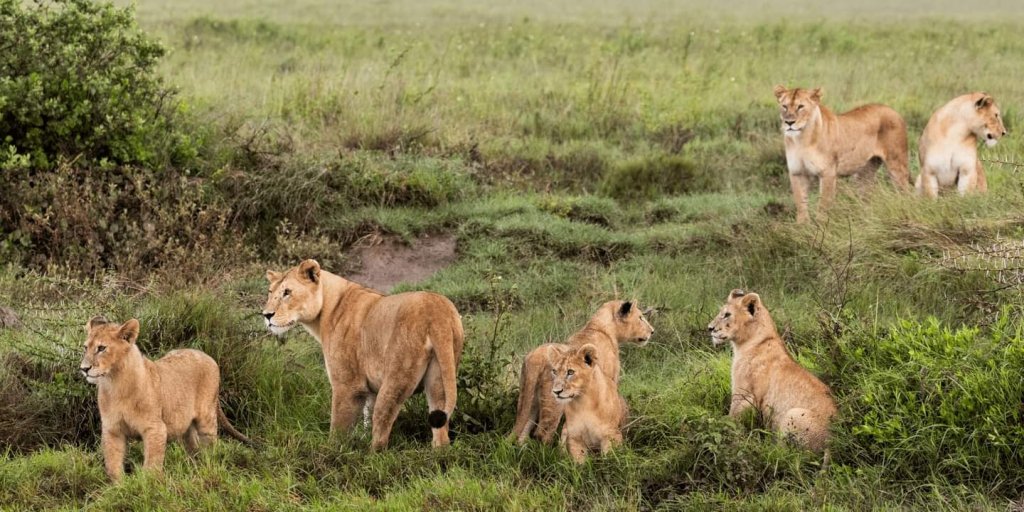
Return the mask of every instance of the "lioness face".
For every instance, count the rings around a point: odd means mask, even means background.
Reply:
[[[1005,127],[1002,120],[1000,110],[993,97],[985,93],[980,93],[981,96],[976,100],[974,105],[977,116],[974,124],[972,130],[979,139],[984,141],[986,145],[990,147],[996,145],[1001,137],[1007,134]]]
[[[780,115],[782,131],[787,136],[798,136],[820,113],[821,89],[788,89],[781,85],[777,85],[774,92],[780,107]]]
[[[269,282],[268,298],[262,312],[266,325],[271,332],[277,335],[282,335],[300,322],[312,322],[319,316],[323,303],[323,295],[319,264],[314,260],[305,260],[297,266],[283,273],[268,270],[266,276]]]
[[[715,318],[708,326],[708,330],[711,336],[713,344],[717,346],[729,342],[741,343],[747,340],[746,332],[757,327],[757,314],[762,307],[759,296],[754,293],[746,293],[742,290],[737,289],[732,291],[728,297],[726,303]]]
[[[644,312],[633,302],[623,302],[617,307],[616,314],[616,327],[618,340],[636,343],[642,346],[646,345],[655,330],[648,321]]]
[[[596,363],[596,348],[590,343],[576,349],[570,349],[559,355],[552,362],[552,375],[553,381],[552,392],[558,402],[563,403],[568,402],[582,394],[585,390],[592,377],[593,368]]]
[[[97,316],[91,319],[86,325],[87,337],[84,347],[84,353],[80,365],[80,370],[89,384],[97,384],[100,379],[107,378],[111,373],[118,370],[124,358],[130,351],[138,336],[139,330],[139,323],[137,319],[132,319],[122,325],[109,322],[102,317]]]

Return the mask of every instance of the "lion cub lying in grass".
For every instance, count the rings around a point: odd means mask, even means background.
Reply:
[[[561,436],[561,444],[577,463],[583,463],[589,451],[598,451],[603,455],[620,444],[623,438],[621,430],[627,417],[627,405],[618,392],[616,382],[605,374],[598,362],[598,350],[593,344],[585,345],[557,353],[551,363],[552,383],[552,395],[564,407],[565,421]]]
[[[510,438],[524,444],[536,426],[535,436],[547,445],[552,441],[563,414],[563,406],[552,395],[552,381],[549,375],[552,361],[570,349],[589,344],[594,346],[604,374],[617,385],[620,370],[619,355],[619,344],[627,342],[636,343],[641,346],[645,345],[654,332],[644,313],[633,302],[609,301],[602,305],[582,329],[571,336],[565,344],[548,343],[537,347],[524,358],[520,379],[520,395],[518,400],[516,421]]]
[[[122,325],[110,322],[101,317],[94,317],[87,324],[88,334],[80,369],[89,383],[97,385],[102,428],[102,446],[107,475],[115,482],[121,480],[127,440],[131,437],[142,437],[144,445],[144,469],[161,472],[167,440],[182,439],[189,454],[195,454],[201,446],[209,445],[217,439],[218,423],[231,436],[247,444],[253,443],[232,426],[221,410],[218,397],[220,381],[218,364],[209,356],[199,350],[185,349],[172,351],[155,362],[144,357],[136,344],[140,326],[138,320],[132,319]]]
[[[768,421],[772,428],[801,445],[817,452],[825,450],[829,437],[829,424],[837,409],[827,386],[791,358],[776,330],[775,324],[757,294],[733,289],[718,316],[708,326],[714,345],[731,342],[734,354],[731,375],[732,400],[729,415],[735,418],[751,407],[755,407]]]

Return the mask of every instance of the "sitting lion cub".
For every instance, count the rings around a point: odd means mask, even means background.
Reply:
[[[1007,132],[1000,115],[1000,110],[993,97],[985,92],[975,92],[955,98],[937,110],[931,117],[922,134],[919,144],[919,158],[921,171],[916,181],[917,193],[936,198],[941,187],[955,187],[961,195],[976,191],[987,192],[987,182],[982,164],[978,156],[978,141],[984,141],[987,146],[994,146]]]
[[[97,385],[102,428],[102,446],[107,475],[115,482],[121,479],[127,440],[131,437],[142,437],[144,444],[144,469],[161,472],[167,440],[181,439],[190,455],[216,440],[218,424],[231,436],[247,444],[252,442],[232,426],[221,410],[218,397],[220,381],[218,364],[209,356],[199,350],[185,349],[171,351],[158,361],[152,361],[144,357],[136,344],[140,326],[138,320],[132,319],[122,325],[109,322],[101,317],[94,317],[86,324],[88,334],[80,369],[89,383]]]
[[[620,444],[623,438],[621,430],[625,423],[628,410],[624,399],[619,395],[616,382],[604,373],[598,362],[598,350],[592,343],[556,353],[552,362],[552,394],[557,401],[564,406],[565,422],[561,437],[561,444],[577,463],[583,463],[589,451],[598,451],[603,455]]]
[[[734,352],[731,375],[732,398],[729,415],[736,418],[748,408],[755,407],[768,421],[772,428],[809,449],[819,452],[825,450],[829,435],[829,424],[837,409],[827,386],[791,358],[776,330],[774,322],[757,294],[733,289],[718,316],[708,326],[714,345],[731,342]]]
[[[567,344],[544,344],[531,351],[525,358],[521,369],[519,397],[515,424],[510,438],[524,444],[536,426],[535,436],[547,445],[552,441],[562,417],[562,405],[552,397],[552,381],[549,376],[550,362],[570,349],[589,344],[595,345],[604,374],[617,384],[620,370],[619,355],[619,343],[630,342],[645,345],[653,333],[653,329],[646,319],[644,312],[631,302],[611,301],[602,305],[583,328],[568,339]]]
[[[835,196],[838,177],[858,175],[870,183],[880,165],[884,164],[895,187],[903,192],[910,189],[908,154],[907,126],[901,116],[891,108],[880,104],[865,105],[837,115],[821,103],[822,89],[788,89],[782,85],[776,85],[774,90],[780,109],[786,157],[793,197],[797,211],[797,222],[809,221],[808,196],[812,177],[820,179],[819,217],[825,214]]]

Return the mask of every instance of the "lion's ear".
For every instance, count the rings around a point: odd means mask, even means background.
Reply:
[[[994,99],[987,93],[981,92],[982,96],[975,102],[975,105],[978,110],[984,109],[993,103]]]
[[[320,280],[321,268],[318,262],[312,259],[307,259],[300,263],[299,269],[301,274],[312,282],[317,284]]]
[[[578,353],[581,357],[587,366],[593,367],[597,360],[597,352],[596,347],[592,344],[586,344],[578,349]]]
[[[742,289],[733,289],[727,298],[727,302],[740,298],[746,295],[746,292]]]
[[[277,272],[268,269],[266,272],[266,278],[269,283],[274,283],[281,279],[284,274]]]
[[[633,303],[629,301],[625,301],[627,302],[622,303],[617,312],[617,316],[621,319],[625,319],[630,313],[633,307]]]
[[[742,298],[741,302],[741,306],[745,308],[751,316],[755,315],[758,309],[762,307],[760,298],[758,294],[754,293],[749,293]]]
[[[87,322],[86,327],[86,331],[88,332],[97,327],[105,324],[110,323],[102,316],[94,316]]]
[[[122,325],[118,332],[118,337],[126,342],[134,344],[136,341],[139,334],[140,324],[138,320],[133,318],[129,320]]]
[[[822,88],[816,88],[811,91],[811,99],[816,102],[820,102],[823,96],[824,92]]]
[[[779,84],[775,86],[773,91],[776,98],[780,103],[788,90],[784,85]]]

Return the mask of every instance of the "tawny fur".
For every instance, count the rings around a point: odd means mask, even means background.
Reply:
[[[349,432],[361,414],[372,415],[372,446],[376,451],[387,446],[394,422],[403,403],[416,391],[424,390],[430,411],[428,419],[433,435],[432,444],[437,447],[449,445],[448,421],[456,406],[456,372],[463,348],[464,334],[460,316],[452,302],[440,295],[427,292],[410,292],[387,296],[321,269],[315,260],[306,260],[284,273],[268,271],[269,294],[264,313],[268,327],[278,335],[300,324],[322,345],[327,374],[332,388],[331,431]]]
[[[556,353],[550,364],[552,368],[552,396],[564,407],[565,421],[559,442],[577,464],[584,462],[589,452],[596,451],[603,455],[623,442],[622,429],[626,421],[627,409],[625,401],[618,392],[617,383],[603,371],[598,354],[600,350],[591,343]]]
[[[582,329],[571,336],[565,344],[546,344],[536,348],[524,357],[520,378],[520,391],[515,424],[510,438],[521,444],[526,442],[532,434],[546,444],[551,444],[563,416],[563,406],[552,397],[551,362],[571,348],[577,348],[588,343],[596,346],[598,359],[605,375],[617,384],[620,372],[619,348],[621,343],[636,343],[643,347],[653,334],[653,329],[638,306],[631,302],[611,301],[601,306]]]
[[[747,408],[755,407],[775,431],[818,453],[826,449],[829,436],[829,423],[837,410],[828,387],[812,374],[793,360],[787,351],[770,315],[757,294],[733,290],[716,318],[708,326],[714,345],[731,342],[733,350],[731,381],[732,396],[729,415],[737,419]]]
[[[819,217],[823,219],[835,197],[838,177],[855,176],[867,183],[873,183],[879,164],[884,164],[895,187],[901,191],[910,191],[910,178],[908,160],[907,126],[901,116],[888,106],[877,104],[865,105],[842,114],[835,114],[821,103],[821,89],[790,89],[778,84],[774,91],[779,104],[786,155],[793,198],[796,205],[798,222],[809,221],[808,203],[811,178],[820,179]]]
[[[919,159],[921,170],[916,182],[917,193],[933,198],[937,197],[941,188],[956,188],[961,196],[976,191],[987,192],[987,182],[982,164],[978,156],[978,143],[983,142],[992,147],[1007,133],[1001,117],[1000,110],[993,97],[983,92],[975,92],[955,98],[937,110],[931,117],[923,132],[919,142]]]
[[[198,350],[186,349],[171,351],[156,362],[143,357],[135,342],[139,332],[139,321],[132,319],[122,325],[108,322],[101,317],[94,317],[87,325],[88,334],[80,369],[89,382],[97,385],[102,429],[102,447],[107,475],[115,482],[121,480],[127,440],[141,436],[144,444],[144,469],[162,473],[166,443],[170,440],[181,440],[189,454],[216,441],[219,423],[229,435],[249,445],[251,441],[232,427],[220,408],[218,395],[220,382],[218,365],[210,356]]]

